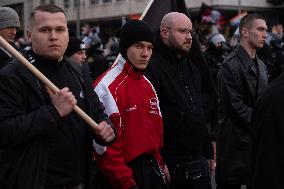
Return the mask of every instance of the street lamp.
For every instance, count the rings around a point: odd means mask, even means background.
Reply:
[[[238,0],[238,12],[240,15],[241,11],[241,0]]]
[[[76,27],[76,34],[77,38],[80,38],[80,0],[74,0],[74,5],[75,5],[77,9],[76,8],[77,12]]]

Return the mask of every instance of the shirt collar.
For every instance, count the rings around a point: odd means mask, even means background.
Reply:
[[[140,80],[143,77],[144,71],[139,70],[137,69],[131,64],[121,56],[120,57],[118,61],[118,65],[119,63],[122,67],[123,71],[127,73],[127,75],[128,75],[132,78],[136,80]]]

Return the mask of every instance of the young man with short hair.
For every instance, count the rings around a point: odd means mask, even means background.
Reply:
[[[249,14],[242,18],[239,28],[240,34],[240,45],[230,54],[226,57],[220,69],[218,76],[220,100],[220,118],[221,122],[217,137],[217,158],[216,181],[218,189],[240,189],[242,185],[246,185],[249,189],[251,186],[251,169],[250,165],[251,153],[251,138],[252,116],[255,104],[259,96],[261,95],[268,84],[268,77],[266,71],[266,67],[262,61],[256,56],[256,50],[262,48],[266,38],[267,32],[267,26],[264,17],[253,14]]]
[[[151,56],[154,43],[154,37],[148,26],[142,21],[131,21],[123,26],[121,33],[120,46],[120,52],[122,56],[115,65],[96,80],[94,84],[95,90],[106,109],[106,112],[118,130],[118,137],[116,141],[104,151],[96,150],[96,161],[98,166],[106,176],[112,188],[127,189],[161,189],[166,187],[165,178],[166,174],[168,179],[167,169],[160,154],[162,146],[163,134],[163,130],[161,114],[159,106],[159,102],[152,84],[145,78],[143,74]]]
[[[69,39],[66,16],[61,8],[53,4],[47,4],[36,7],[31,15],[28,35],[32,42],[32,49],[26,53],[26,58],[61,90],[53,95],[44,84],[39,80],[17,60],[8,65],[0,71],[0,149],[2,153],[0,160],[0,188],[11,189],[75,189],[90,188],[93,157],[93,139],[102,146],[110,144],[115,139],[115,130],[112,126],[98,98],[92,89],[91,81],[87,79],[82,83],[76,79],[76,73],[72,72],[72,68],[67,64],[64,55]],[[75,103],[99,124],[95,129],[89,127],[73,110]],[[84,95],[80,95],[83,90]]]

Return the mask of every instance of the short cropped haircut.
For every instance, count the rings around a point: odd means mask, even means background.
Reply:
[[[241,32],[242,28],[250,28],[252,25],[253,21],[257,19],[261,19],[266,21],[265,17],[262,16],[257,14],[248,14],[242,18],[240,22],[239,29],[240,33],[240,37],[242,35]]]
[[[36,12],[40,11],[44,12],[53,13],[63,13],[66,17],[66,15],[63,9],[58,6],[54,4],[45,4],[37,6],[31,13],[30,16],[30,22],[33,22],[34,20],[34,19]]]

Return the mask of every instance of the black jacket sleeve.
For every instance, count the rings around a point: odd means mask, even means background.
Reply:
[[[104,111],[105,109],[103,105],[100,101],[92,86],[92,80],[90,74],[89,67],[87,63],[84,63],[83,66],[83,71],[85,90],[86,90],[89,107],[89,111],[88,112],[92,119],[98,124],[102,122],[103,121],[105,121],[111,126],[115,133],[116,136],[117,134],[117,132],[115,127],[110,120],[107,115]],[[112,141],[108,143],[105,143],[94,134],[94,136],[93,136],[96,142],[101,145],[111,145],[115,140]]]
[[[26,89],[27,85],[24,84],[22,80],[15,76],[11,76],[6,74],[0,74],[0,141],[0,147],[12,146],[19,145],[26,142],[47,134],[57,128],[57,119],[59,119],[58,115],[56,111],[52,106],[46,105],[40,105],[37,99],[31,97],[32,94],[31,89]]]
[[[230,67],[230,64],[224,63],[221,68],[218,77],[220,90],[221,100],[222,98],[229,107],[225,108],[228,110],[231,110],[230,114],[234,115],[237,118],[243,121],[248,124],[251,124],[251,120],[252,116],[253,108],[249,106],[247,106],[244,100],[245,98],[241,91],[243,91],[241,81],[240,74],[236,72],[238,71],[232,69],[232,67]]]

